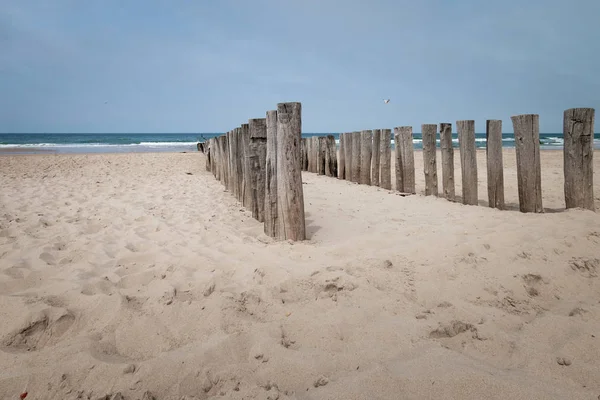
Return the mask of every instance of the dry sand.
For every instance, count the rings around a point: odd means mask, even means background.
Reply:
[[[202,154],[127,154],[0,156],[0,398],[15,399],[25,389],[31,399],[119,398],[140,399],[147,390],[158,399],[594,399],[600,394],[600,214],[589,211],[564,209],[561,151],[542,152],[544,214],[530,214],[464,205],[421,195],[402,197],[388,191],[307,173],[303,174],[308,240],[300,243],[274,243],[262,233],[262,228],[205,169]],[[515,150],[504,150],[507,203],[517,204]],[[484,152],[479,152],[479,198],[486,200]],[[417,192],[423,193],[422,153],[416,152]],[[600,210],[600,159],[596,157],[596,205]],[[457,159],[456,182],[460,194],[460,172]]]

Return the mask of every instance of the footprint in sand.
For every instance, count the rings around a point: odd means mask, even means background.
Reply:
[[[1,346],[6,351],[36,351],[55,344],[59,342],[61,337],[69,330],[76,320],[75,315],[67,309],[54,307],[51,307],[40,312],[29,315],[20,328],[15,330],[2,339]]]
[[[44,252],[40,254],[39,258],[47,264],[50,265],[56,265],[56,261],[55,256],[48,252]]]
[[[542,279],[541,275],[535,274],[527,274],[522,276],[522,280],[523,280],[525,284],[525,288],[529,296],[533,297],[537,297],[540,293],[539,288],[543,280]]]
[[[570,260],[569,264],[572,270],[579,272],[583,277],[593,278],[597,277],[597,272],[600,267],[600,259],[594,258],[594,259],[582,257],[574,257]]]

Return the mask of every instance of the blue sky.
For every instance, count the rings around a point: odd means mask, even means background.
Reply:
[[[541,132],[562,132],[563,110],[573,107],[600,107],[600,1],[596,0],[462,0],[298,0],[182,0],[0,0],[0,132],[223,132],[251,119],[262,117],[279,102],[302,101],[303,132],[338,132],[409,125],[418,133],[422,123],[453,122],[474,118],[477,132],[484,132],[486,119],[503,119],[503,132],[512,132],[511,114],[539,113]]]

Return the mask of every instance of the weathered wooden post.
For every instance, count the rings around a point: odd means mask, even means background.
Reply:
[[[216,179],[217,175],[217,171],[216,173],[218,158],[218,150],[216,144],[216,138],[211,138],[210,141],[211,153],[212,151],[211,158],[211,172]]]
[[[381,155],[380,151],[381,133],[381,129],[374,129],[372,136],[372,152],[371,175],[371,185],[376,186],[380,186],[380,165]]]
[[[345,179],[345,169],[346,165],[345,160],[345,135],[344,133],[340,133],[339,138],[339,144],[338,167],[338,179]]]
[[[205,169],[210,172],[212,170],[211,163],[211,158],[212,156],[210,152],[210,140],[209,140],[205,142],[205,152],[206,156]]]
[[[476,155],[474,120],[462,120],[457,122],[457,128],[460,152],[462,183],[462,190],[463,204],[468,205],[478,205],[478,199],[477,164]]]
[[[306,138],[306,146],[307,166],[307,170],[308,172],[312,172],[313,168],[313,157],[312,159],[313,153],[313,146],[312,137],[308,137],[310,138]]]
[[[535,114],[525,114],[511,117],[514,130],[517,164],[517,171],[520,211],[542,213],[543,211],[541,184],[541,170],[539,146],[539,115]]]
[[[243,191],[244,183],[243,185],[244,177],[244,158],[243,145],[242,128],[238,127],[236,130],[236,153],[237,177],[238,179],[237,184],[238,188],[237,195],[237,199],[241,204],[243,200]]]
[[[454,155],[452,137],[452,123],[440,123],[440,141],[442,164],[442,173],[443,197],[450,201],[455,201],[454,163]]]
[[[379,148],[380,156],[380,187],[385,188],[383,189],[391,190],[391,129],[381,129],[380,150]],[[375,147],[373,151],[376,151]]]
[[[317,174],[320,175],[325,175],[325,167],[326,145],[326,138],[323,136],[319,136],[318,138],[318,142],[317,165]]]
[[[266,123],[266,119],[262,118],[258,119],[249,119],[250,141],[250,153],[252,172],[251,170],[252,180],[251,184],[252,192],[252,213],[253,217],[260,222],[264,222],[265,195],[266,163],[267,142]]]
[[[349,133],[344,133],[344,141],[345,163],[345,180],[352,181],[353,171],[353,150],[352,133],[348,132]]]
[[[236,172],[234,168],[235,162],[233,158],[232,153],[234,147],[232,130],[226,133],[228,146],[227,151],[228,168],[229,178],[228,182],[227,189],[232,195],[234,195],[235,177],[235,172]]]
[[[503,174],[502,138],[502,120],[486,120],[486,149],[487,171],[488,195],[488,203],[489,207],[503,210],[505,207],[504,193]]]
[[[266,127],[267,145],[265,171],[265,201],[264,212],[265,216],[264,225],[264,231],[267,236],[277,238],[279,234],[278,210],[277,179],[277,110],[271,110],[266,112]]]
[[[436,149],[436,144],[437,124],[422,124],[422,133],[423,153],[424,163],[425,185],[425,196],[429,195],[438,196],[438,183],[437,172]]]
[[[296,102],[279,103],[277,110],[277,182],[279,233],[279,239],[297,241],[306,239],[304,203],[302,180],[299,155],[301,134],[301,103]]]
[[[582,208],[595,211],[593,189],[593,151],[595,110],[591,108],[573,108],[565,110],[563,124],[564,148],[564,189],[566,208]]]
[[[337,148],[334,135],[328,135],[326,138],[326,143],[325,166],[325,175],[332,177],[337,177],[338,171],[337,152]]]
[[[318,137],[314,136],[310,138],[311,144],[311,153],[310,157],[311,161],[311,167],[310,172],[317,173],[318,169],[318,156],[319,150],[318,141]]]
[[[225,188],[227,189],[229,185],[230,178],[229,163],[229,146],[228,137],[226,133],[222,136],[223,138],[223,147],[222,151],[223,159],[224,183]]]
[[[241,126],[242,131],[243,149],[243,199],[242,204],[247,210],[251,211],[253,207],[253,203],[251,182],[252,170],[250,156],[250,139],[249,124],[246,123]]]
[[[352,132],[352,145],[353,159],[352,164],[353,168],[352,181],[360,184],[361,166],[361,152],[362,148],[361,143],[362,142],[361,137],[361,132]]]
[[[301,159],[302,171],[307,171],[308,169],[308,156],[307,139],[302,137],[301,142]]]
[[[394,127],[395,136],[396,158],[396,190],[401,192],[414,194],[416,193],[415,182],[414,151],[412,126]]]
[[[373,135],[371,130],[363,130],[361,133],[361,151],[360,184],[371,185],[371,175],[372,153],[372,137]]]

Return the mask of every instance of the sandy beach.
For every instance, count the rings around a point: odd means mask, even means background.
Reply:
[[[205,158],[199,153],[52,155],[0,155],[0,399],[15,399],[25,390],[29,399],[306,399],[596,399],[600,394],[600,213],[564,209],[562,151],[541,151],[544,214],[519,213],[514,149],[504,149],[506,212],[487,207],[485,151],[478,152],[480,206],[469,206],[425,195],[422,152],[415,152],[417,195],[403,197],[394,192],[303,172],[308,241],[275,242],[263,234],[263,229],[205,168]],[[595,157],[595,205],[600,211],[600,157]],[[459,155],[455,149],[456,194],[461,194]],[[441,164],[438,152],[438,177],[441,190]]]

